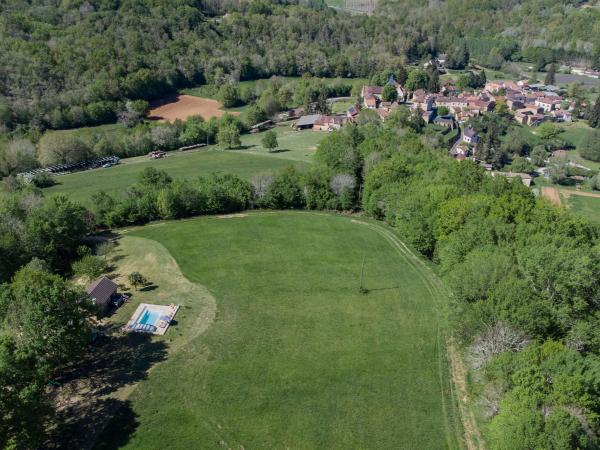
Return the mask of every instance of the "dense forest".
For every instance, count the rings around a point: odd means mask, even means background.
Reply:
[[[55,0],[11,0],[0,3],[0,130],[63,128],[112,122],[128,110],[127,100],[152,99],[185,86],[269,77],[273,75],[369,76],[376,71],[423,60],[442,52],[448,53],[450,64],[460,68],[471,58],[477,62],[497,68],[512,61],[526,61],[540,68],[554,61],[567,62],[580,59],[596,67],[600,66],[600,11],[576,1],[531,0],[525,3],[488,1],[473,3],[466,0],[427,3],[413,0],[383,1],[374,16],[348,15],[326,8],[324,1],[236,1],[182,0],[166,3],[155,0],[102,0],[62,2]]]

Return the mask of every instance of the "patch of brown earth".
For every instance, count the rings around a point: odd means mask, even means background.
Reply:
[[[173,122],[178,119],[185,120],[191,116],[198,115],[208,120],[214,117],[220,117],[227,113],[221,109],[221,103],[215,100],[187,95],[177,95],[179,96],[168,97],[151,104],[148,118],[150,119],[169,122]],[[239,115],[239,112],[232,112],[233,115]]]

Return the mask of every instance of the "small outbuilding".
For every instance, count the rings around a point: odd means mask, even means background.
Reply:
[[[106,277],[100,277],[93,282],[87,287],[86,292],[91,301],[102,309],[102,312],[107,312],[112,300],[116,297],[118,285]]]

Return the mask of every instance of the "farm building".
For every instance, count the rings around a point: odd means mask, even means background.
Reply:
[[[299,130],[308,129],[312,129],[317,121],[321,118],[321,114],[313,114],[311,115],[305,115],[299,118],[295,124],[295,128]]]
[[[315,122],[313,128],[314,130],[323,131],[330,131],[340,129],[347,119],[343,116],[329,116],[321,115]]]

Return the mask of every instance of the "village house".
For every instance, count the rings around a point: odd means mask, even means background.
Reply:
[[[550,115],[555,121],[560,122],[572,122],[572,114],[570,111],[562,109],[557,109],[550,112]]]
[[[414,92],[413,94],[411,108],[414,109],[420,109],[424,111],[429,111],[433,110],[433,107],[436,97],[432,95],[428,94],[423,90],[419,89]]]
[[[363,103],[366,108],[374,109],[377,108],[378,104],[381,99],[381,96],[383,92],[383,87],[379,86],[370,86],[364,85],[361,90],[361,96],[363,99]]]
[[[437,107],[445,106],[451,112],[455,113],[468,106],[468,101],[466,98],[458,97],[444,97],[440,96],[435,99],[436,108]]]
[[[331,131],[340,129],[345,122],[346,121],[346,117],[338,115],[334,115],[328,116],[322,115],[314,122],[313,129],[317,131]]]
[[[501,90],[507,90],[518,91],[522,87],[517,83],[510,80],[498,80],[494,81],[490,81],[485,84],[484,90],[491,93],[497,92]]]
[[[476,130],[469,126],[465,129],[463,129],[462,134],[462,141],[467,144],[472,145],[476,145],[479,139],[479,137],[477,134]]]
[[[494,171],[489,172],[493,178],[498,176],[503,177],[510,179],[520,178],[522,182],[526,187],[530,187],[532,182],[533,178],[530,174],[524,173],[502,172]]]
[[[451,156],[460,161],[465,160],[471,153],[469,147],[462,142],[450,149],[450,156]]]
[[[454,129],[455,127],[455,122],[453,117],[451,116],[438,116],[434,119],[433,123],[436,125],[442,126],[447,128]]]
[[[507,95],[506,100],[506,105],[507,105],[509,109],[514,111],[523,108],[525,105],[525,101],[518,97],[508,97]]]
[[[562,102],[562,98],[558,97],[543,97],[539,98],[535,101],[535,105],[543,109],[544,112],[548,112],[552,111],[560,106]]]
[[[453,80],[447,80],[442,82],[440,91],[445,95],[449,95],[450,96],[455,95],[458,93],[458,89],[455,84]]]
[[[346,117],[350,120],[354,120],[358,115],[360,111],[359,110],[356,106],[352,106],[347,110],[346,115]]]
[[[455,117],[457,121],[461,124],[464,123],[470,119],[479,115],[480,115],[480,111],[468,110],[463,110],[456,113],[455,112]]]

